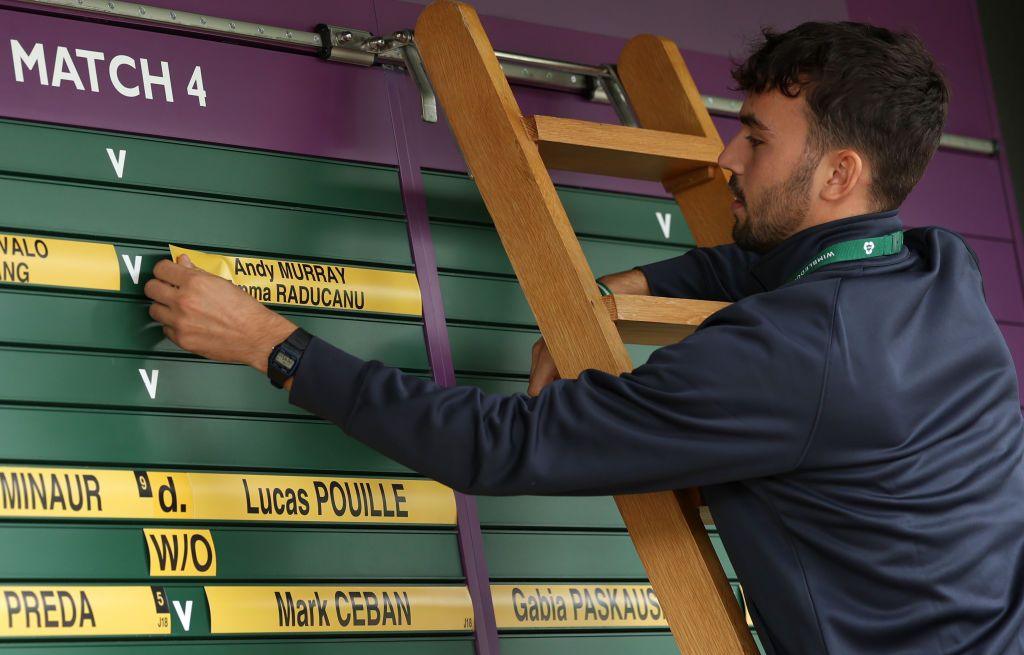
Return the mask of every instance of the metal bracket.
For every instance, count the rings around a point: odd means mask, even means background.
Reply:
[[[367,43],[377,37],[368,31],[329,25],[321,23],[316,28],[316,32],[321,36],[321,46],[317,55],[324,59],[370,67],[376,62],[376,54],[367,50]]]
[[[405,68],[416,86],[420,96],[421,106],[421,114],[423,121],[435,124],[438,120],[437,99],[424,66],[423,61],[414,40],[413,30],[405,30],[394,33],[394,40],[402,46],[398,50]]]
[[[597,85],[601,87],[614,109],[622,125],[633,127],[639,127],[639,122],[631,106],[627,95],[618,75],[616,65],[606,64],[600,67],[608,74],[603,77],[597,78]]]
[[[323,44],[318,54],[323,59],[371,67],[378,64],[388,70],[406,70],[420,94],[422,119],[426,122],[437,123],[438,117],[436,97],[415,44],[412,29],[395,32],[391,38],[377,36],[368,31],[345,27],[320,24],[316,29]]]

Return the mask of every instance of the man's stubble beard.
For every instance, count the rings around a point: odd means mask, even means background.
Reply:
[[[767,189],[754,198],[747,200],[737,189],[735,176],[729,181],[734,193],[743,202],[746,216],[742,221],[736,216],[732,232],[733,240],[741,249],[761,254],[768,252],[797,231],[808,215],[810,204],[810,188],[819,158],[805,151],[801,162],[788,179]]]

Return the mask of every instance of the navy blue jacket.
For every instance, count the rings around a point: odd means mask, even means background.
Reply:
[[[850,239],[880,236],[903,228],[895,211],[841,219],[801,231],[761,257],[730,245],[692,250],[679,257],[642,267],[654,295],[732,301],[684,341],[661,348],[632,373],[616,376],[593,370],[549,386],[537,397],[491,395],[469,386],[448,389],[375,362],[366,362],[314,338],[296,374],[290,400],[409,467],[463,492],[478,494],[610,494],[701,486],[745,590],[759,635],[770,655],[876,654],[1003,655],[1024,653],[1024,430],[1013,360],[986,303],[976,256],[957,234],[935,227],[906,230],[900,253],[826,266],[792,283],[786,280],[826,246]]]

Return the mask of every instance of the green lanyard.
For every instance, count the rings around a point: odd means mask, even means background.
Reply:
[[[820,252],[786,282],[795,281],[813,272],[822,267],[830,264],[896,254],[900,252],[903,244],[903,232],[899,230],[879,237],[844,241],[833,245]]]

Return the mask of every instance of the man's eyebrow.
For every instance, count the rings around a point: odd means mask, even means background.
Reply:
[[[747,126],[767,132],[771,132],[772,131],[751,112],[747,112],[745,113],[741,113],[739,117],[741,123]]]

